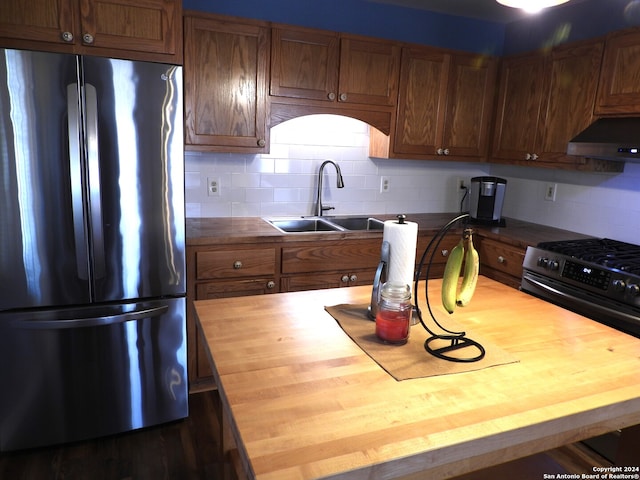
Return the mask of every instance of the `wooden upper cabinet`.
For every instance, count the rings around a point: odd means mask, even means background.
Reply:
[[[369,39],[365,40],[352,36],[343,35],[341,41],[340,72],[338,90],[338,102],[369,105],[392,106],[396,104],[398,89],[398,77],[400,62],[400,48],[397,44],[387,41]]]
[[[14,48],[36,48],[42,50],[173,62],[182,63],[182,8],[180,0],[139,0],[135,2],[123,0],[3,0],[0,4],[0,37],[7,39],[1,43]]]
[[[337,33],[308,30],[299,30],[279,28],[273,28],[272,33],[272,60],[270,90],[272,96],[328,101],[332,101],[336,99],[338,80],[339,52],[339,37]]]
[[[29,40],[67,45],[77,43],[79,35],[78,23],[79,12],[77,1],[67,0],[1,0],[0,5],[0,37],[10,39]]]
[[[498,159],[504,159],[512,161],[529,159],[535,152],[536,133],[542,101],[544,68],[545,59],[542,55],[534,54],[528,54],[523,56],[511,57],[504,60],[501,67],[499,93],[495,119],[495,128],[492,157]]]
[[[448,55],[433,50],[407,47],[403,49],[402,55],[400,87],[396,128],[393,144],[393,153],[408,154],[429,154],[434,155],[441,142],[444,116],[444,108],[448,70],[450,59]]]
[[[413,158],[443,158],[477,160],[486,158],[488,129],[493,103],[497,65],[496,59],[472,54],[454,54],[437,49],[417,47],[405,47],[402,54],[397,121],[393,135],[390,156]]]
[[[259,23],[233,23],[205,15],[185,16],[185,56],[184,60],[185,96],[185,136],[186,148],[194,150],[222,151],[241,153],[255,153],[268,152],[266,81],[269,57],[269,28]]]
[[[640,113],[640,29],[634,29],[613,34],[607,38],[606,42],[595,111],[596,115],[619,114],[635,114]]]
[[[494,136],[493,158],[515,164],[564,168],[577,168],[619,171],[619,166],[611,162],[588,160],[566,154],[568,142],[595,120],[593,112],[603,49],[602,41],[591,41],[572,44],[554,49],[548,54],[527,55],[505,59],[503,64]]]
[[[388,41],[369,39],[312,29],[279,26],[272,30],[272,56],[270,94],[274,97],[280,97],[282,102],[287,98],[291,99],[320,101],[332,103],[339,102],[345,104],[390,106],[396,105],[400,48],[398,44]]]
[[[552,53],[548,63],[537,137],[536,150],[540,152],[540,161],[555,163],[574,163],[579,160],[575,157],[566,155],[568,142],[579,133],[596,120],[593,113],[603,49],[602,42],[589,42],[555,49]]]

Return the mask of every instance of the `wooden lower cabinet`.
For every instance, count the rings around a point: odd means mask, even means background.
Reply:
[[[486,238],[482,238],[476,246],[478,250],[480,259],[480,273],[497,281],[515,288],[519,288],[521,281],[524,259],[526,248],[519,247]]]

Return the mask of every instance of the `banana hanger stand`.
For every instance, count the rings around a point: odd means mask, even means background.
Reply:
[[[457,332],[449,330],[441,325],[436,318],[431,308],[428,293],[428,280],[435,253],[445,235],[454,224],[469,217],[469,214],[461,214],[451,220],[439,230],[427,246],[420,260],[415,277],[414,293],[415,307],[420,322],[423,327],[431,336],[425,342],[424,347],[427,352],[439,358],[454,362],[474,362],[482,359],[485,355],[485,348],[477,342],[467,337],[465,332]],[[433,321],[444,333],[436,334],[427,326],[422,316],[418,301],[419,290],[418,286],[425,260],[430,252],[430,256],[426,268],[426,277],[424,281],[424,290],[427,309]],[[444,344],[444,346],[435,346]]]

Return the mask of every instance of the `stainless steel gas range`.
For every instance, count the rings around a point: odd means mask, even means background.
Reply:
[[[586,238],[577,240],[546,242],[528,248],[523,265],[522,290],[588,317],[640,338],[640,246],[609,239]]]

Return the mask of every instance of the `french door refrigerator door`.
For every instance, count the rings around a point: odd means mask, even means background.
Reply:
[[[89,253],[82,222],[82,210],[76,212],[75,218],[80,215],[80,225],[74,224],[73,194],[82,194],[72,189],[72,175],[69,152],[67,85],[78,83],[75,56],[11,50],[0,50],[0,284],[0,310],[88,303],[91,297],[88,269]]]
[[[182,69],[178,66],[93,57],[83,57],[81,71],[84,94],[87,171],[87,196],[94,274],[92,287],[97,302],[185,294],[184,179],[182,112]]]

